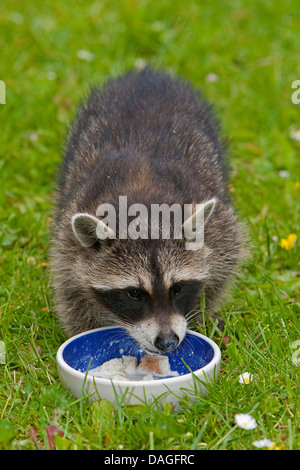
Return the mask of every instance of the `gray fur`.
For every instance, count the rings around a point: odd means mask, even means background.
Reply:
[[[158,350],[154,347],[155,337],[162,332],[175,333],[181,342],[188,316],[192,309],[199,309],[201,295],[205,290],[206,312],[213,316],[233,278],[243,253],[243,232],[231,204],[227,187],[227,169],[224,145],[210,107],[190,85],[162,73],[147,68],[139,73],[131,72],[118,79],[111,80],[101,89],[93,89],[87,102],[79,111],[69,136],[58,183],[57,200],[54,215],[53,238],[51,253],[51,265],[57,313],[67,334],[71,335],[90,329],[115,323],[124,325],[138,341],[149,349]],[[97,223],[96,211],[100,204],[109,203],[118,209],[118,197],[126,194],[129,204],[140,203],[149,208],[151,204],[197,204],[209,201],[203,247],[198,250],[186,250],[184,240],[126,240],[118,239],[118,225],[115,240],[99,240],[95,234]],[[130,308],[119,300],[121,316],[109,305],[109,292],[115,292],[111,302],[115,302],[121,291],[129,288],[142,289],[147,300],[140,314],[130,312]],[[194,280],[193,303],[186,312],[183,305],[178,306],[170,293],[176,282]],[[174,325],[178,319],[178,332]]]

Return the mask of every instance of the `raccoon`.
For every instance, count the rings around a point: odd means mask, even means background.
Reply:
[[[149,353],[164,353],[174,350],[182,341],[191,318],[202,318],[201,300],[205,295],[205,312],[215,318],[215,314],[237,270],[243,251],[243,231],[231,203],[228,188],[228,167],[226,161],[226,146],[220,135],[219,122],[215,119],[211,106],[192,85],[167,73],[147,67],[141,71],[130,71],[120,77],[108,80],[101,89],[91,88],[87,102],[81,106],[69,134],[58,180],[52,232],[51,266],[57,314],[67,335],[71,336],[83,331],[113,324],[122,326]],[[156,221],[159,237],[148,236],[153,228],[149,219],[144,218],[144,236],[122,237],[120,223],[120,197],[126,197],[130,207],[140,203],[150,211],[154,204],[194,208],[182,222],[182,238],[174,236],[174,215],[170,210],[170,238],[162,237],[163,228],[161,221]],[[196,249],[187,249],[187,239],[184,234],[188,222],[195,234],[203,232],[205,241]],[[112,229],[105,221],[106,213],[96,213],[101,204],[115,208],[116,218],[115,225]],[[127,227],[134,221],[132,214],[128,214]]]

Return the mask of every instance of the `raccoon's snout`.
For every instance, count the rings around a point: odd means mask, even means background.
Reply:
[[[171,333],[166,335],[164,334],[159,334],[156,338],[154,342],[154,346],[156,347],[159,352],[164,353],[173,351],[178,346],[179,342],[179,338],[175,333],[171,332]]]
[[[174,314],[169,317],[168,323],[165,318],[165,322],[161,324],[155,317],[135,323],[131,327],[127,328],[129,333],[139,344],[142,348],[150,353],[157,353],[164,354],[172,351],[177,348],[183,339],[186,333],[186,326],[187,326],[185,318],[179,314]]]

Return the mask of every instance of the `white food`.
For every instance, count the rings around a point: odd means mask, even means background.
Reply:
[[[141,358],[141,363],[137,364],[137,358],[132,356],[122,356],[122,358],[115,358],[105,362],[100,366],[89,370],[88,374],[98,377],[119,380],[151,380],[164,377],[165,376],[178,376],[178,371],[171,371],[168,357],[157,355],[154,356],[146,355]]]

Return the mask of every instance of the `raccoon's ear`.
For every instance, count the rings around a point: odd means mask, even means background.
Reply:
[[[100,240],[104,240],[107,238],[115,238],[113,230],[106,225],[95,217],[87,213],[76,213],[72,218],[72,228],[75,235],[78,240],[83,247],[87,248],[93,246],[96,242]]]

